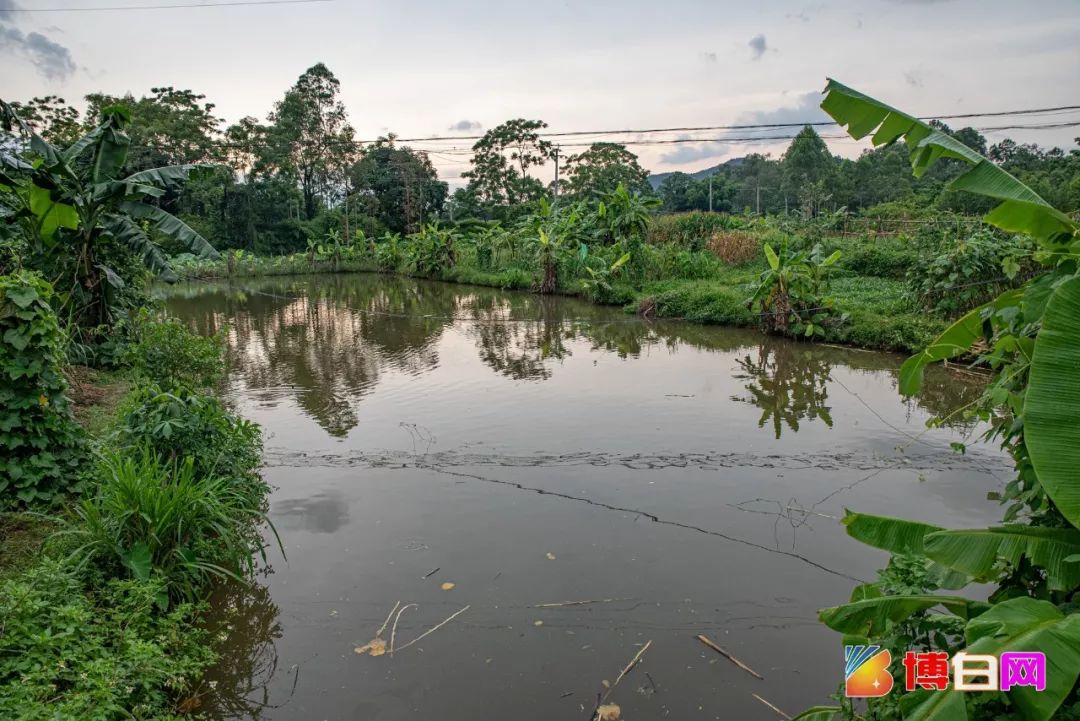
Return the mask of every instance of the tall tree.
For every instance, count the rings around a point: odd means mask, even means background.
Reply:
[[[639,165],[637,156],[620,143],[593,143],[585,152],[570,157],[567,162],[568,177],[566,185],[568,193],[576,196],[589,199],[613,193],[621,184],[630,191],[652,193],[647,181],[648,172]]]
[[[812,214],[816,213],[824,202],[830,196],[828,184],[833,177],[837,164],[823,140],[811,126],[805,126],[793,140],[782,160],[783,172],[783,187],[785,192],[796,196],[805,210]]]
[[[472,170],[463,173],[462,177],[469,178],[471,187],[484,202],[495,205],[510,205],[535,200],[545,194],[544,186],[540,181],[528,174],[529,168],[542,166],[553,157],[554,147],[550,142],[542,139],[538,133],[548,125],[541,120],[526,120],[521,118],[508,121],[488,131],[473,147]]]
[[[346,173],[356,155],[355,132],[348,122],[346,110],[339,98],[340,82],[324,64],[318,63],[303,73],[295,84],[276,105],[269,118],[272,124],[268,134],[269,144],[262,158],[262,164],[283,174],[294,176],[302,191],[305,215],[309,220],[315,216],[320,200],[329,204],[340,198],[345,190]]]
[[[10,106],[28,126],[46,140],[65,146],[75,141],[85,131],[80,119],[80,114],[77,109],[67,104],[63,98],[52,95],[42,97],[35,97],[26,103],[12,102]]]
[[[434,217],[441,212],[448,193],[448,185],[438,180],[436,169],[425,152],[413,150],[407,147],[396,147],[393,134],[365,148],[360,159],[350,170],[350,179],[353,190],[365,200],[365,208],[386,228],[397,233],[409,233],[417,231],[425,219]]]

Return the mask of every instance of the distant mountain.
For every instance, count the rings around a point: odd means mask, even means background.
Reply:
[[[745,160],[744,156],[730,159],[718,165],[691,173],[686,173],[692,178],[698,180],[706,178],[718,172],[724,168],[736,168],[742,165]],[[665,179],[676,173],[672,172],[664,172],[666,173],[650,174],[647,180],[655,191]]]

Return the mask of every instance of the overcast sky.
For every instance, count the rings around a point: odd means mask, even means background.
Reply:
[[[17,100],[54,93],[77,105],[87,92],[146,94],[152,86],[171,85],[205,94],[228,122],[250,114],[262,119],[304,69],[322,60],[341,80],[342,96],[361,139],[393,131],[404,137],[473,134],[513,117],[540,118],[556,131],[690,126],[819,120],[818,95],[827,75],[914,114],[927,115],[1080,104],[1080,0],[868,0],[721,2],[614,0],[542,3],[513,0],[394,0],[390,2],[339,0],[321,3],[109,12],[14,12],[10,9],[155,5],[226,0],[0,0],[0,97]],[[786,143],[710,143],[632,148],[652,172],[700,169],[752,151],[781,152]],[[1069,147],[1080,127],[1048,131],[1009,131],[1015,139]],[[442,152],[433,157],[444,179],[451,179],[467,166],[466,156]],[[1049,117],[977,120],[978,126],[1080,119],[1080,112]],[[861,147],[849,141],[829,141],[835,152],[853,156]],[[469,142],[446,143],[445,147],[468,147]]]

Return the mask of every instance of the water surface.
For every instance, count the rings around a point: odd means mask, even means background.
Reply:
[[[843,676],[840,638],[816,622],[815,609],[844,602],[856,582],[872,579],[887,555],[848,540],[836,519],[848,508],[954,526],[985,525],[1001,517],[999,507],[984,498],[1007,478],[1008,464],[996,450],[976,445],[960,457],[948,445],[979,430],[959,425],[926,431],[925,420],[970,402],[979,392],[976,378],[933,368],[921,398],[904,401],[895,390],[900,356],[783,341],[750,331],[639,319],[579,301],[362,274],[179,286],[168,297],[169,310],[207,334],[226,328],[228,343],[227,399],[266,431],[265,477],[274,485],[269,514],[284,540],[287,560],[273,548],[258,586],[222,595],[225,658],[208,688],[207,706],[218,719],[442,719],[446,721],[588,719],[605,687],[650,639],[643,662],[609,694],[627,719],[776,719],[755,693],[791,714],[828,698]],[[371,640],[397,602],[407,604],[394,633],[400,647],[468,605],[467,611],[395,656],[359,656],[352,650]],[[693,639],[706,634],[765,677],[759,681]]]

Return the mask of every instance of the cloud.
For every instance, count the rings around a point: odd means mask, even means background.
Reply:
[[[451,125],[447,130],[454,131],[459,131],[463,132],[468,131],[477,131],[482,129],[482,124],[477,121],[467,120],[469,119],[463,119]]]
[[[912,69],[914,70],[907,71],[903,73],[904,80],[911,86],[917,88],[922,88],[924,85],[925,72],[919,69]]]
[[[65,80],[73,74],[77,67],[68,49],[37,32],[24,33],[15,27],[0,25],[0,52],[7,51],[26,56],[42,75],[49,80]]]
[[[766,38],[764,34],[759,34],[750,39],[748,44],[752,51],[753,55],[752,59],[756,60],[760,59],[768,49]]]
[[[37,32],[25,33],[14,26],[16,19],[16,11],[19,7],[14,0],[0,0],[0,51],[25,56],[46,79],[53,80],[65,80],[73,74],[77,67],[68,48]]]
[[[708,63],[718,63],[718,58],[717,53],[713,52],[701,52],[701,59]]]
[[[819,106],[823,96],[818,92],[812,91],[796,95],[792,103],[775,109],[741,114],[733,125],[787,125],[796,126],[808,123],[832,122]],[[681,144],[672,151],[661,156],[661,162],[667,164],[681,164],[714,157],[718,158],[736,152],[758,152],[758,150],[747,150],[740,143],[722,142]],[[731,138],[754,138],[762,136],[794,135],[797,127],[784,128],[744,128],[725,131],[721,135]],[[679,139],[689,139],[690,135],[682,135]],[[780,140],[774,142],[784,144],[788,140]]]
[[[660,157],[660,162],[664,164],[683,164],[705,159],[724,156],[731,151],[730,143],[712,143],[690,144],[679,145],[674,150],[664,154]]]
[[[771,110],[750,112],[740,115],[737,124],[743,125],[756,124],[798,124],[820,122],[831,122],[831,118],[819,107],[823,96],[818,92],[812,91],[797,95],[794,104],[784,106]]]
[[[951,0],[887,0],[894,4],[917,5],[922,5],[941,4],[953,1]]]

